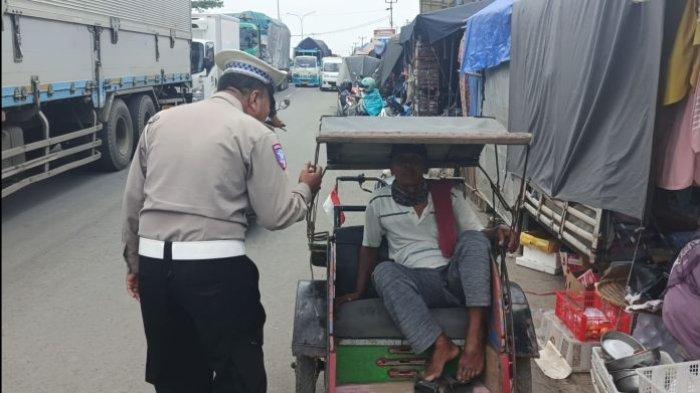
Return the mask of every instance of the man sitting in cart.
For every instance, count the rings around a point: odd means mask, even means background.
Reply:
[[[490,239],[505,243],[508,237],[508,228],[501,226],[489,229],[484,228],[473,205],[450,183],[425,180],[424,175],[427,171],[427,148],[423,145],[396,144],[392,147],[390,168],[395,179],[392,185],[377,189],[367,205],[363,244],[360,253],[356,292],[337,299],[338,304],[359,299],[366,293],[370,274],[376,290],[397,327],[410,343],[415,353],[421,353],[432,347],[434,351],[423,379],[431,381],[441,377],[446,363],[460,356],[456,378],[460,381],[468,381],[480,375],[484,368],[487,307],[491,306],[490,273]],[[469,319],[463,351],[445,334],[429,312],[429,308],[465,306]],[[378,261],[378,251],[383,236],[387,237],[390,261]]]

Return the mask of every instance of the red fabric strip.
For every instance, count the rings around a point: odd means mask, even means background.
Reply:
[[[429,182],[429,187],[435,211],[438,230],[438,242],[443,256],[450,259],[453,255],[456,247],[458,234],[457,231],[457,225],[451,198],[451,192],[453,184],[451,180],[444,179]]]

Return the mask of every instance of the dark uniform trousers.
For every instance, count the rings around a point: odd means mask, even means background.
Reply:
[[[147,352],[146,381],[154,385],[157,393],[257,393],[266,391],[266,376],[264,368],[262,347],[265,313],[261,303],[258,285],[259,273],[254,263],[246,256],[214,260],[172,260],[171,244],[166,242],[163,260],[140,256],[139,267],[139,286],[142,312],[148,348]]]

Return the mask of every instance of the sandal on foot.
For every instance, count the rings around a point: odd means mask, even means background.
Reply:
[[[414,384],[414,393],[440,393],[440,383],[436,380],[430,381],[423,379],[417,379]]]
[[[461,381],[456,378],[456,376],[450,375],[446,375],[442,377],[448,387],[450,392],[455,391],[464,391],[460,388],[468,387],[475,380],[473,379],[466,381]]]

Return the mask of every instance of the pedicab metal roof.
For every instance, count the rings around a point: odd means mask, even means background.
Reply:
[[[498,121],[488,118],[458,117],[322,117],[316,143],[327,145],[327,169],[385,169],[389,167],[389,155],[392,144],[425,144],[428,151],[428,166],[433,167],[474,166],[478,164],[480,154],[485,144],[512,145],[529,145],[531,138],[531,134],[508,132]]]

